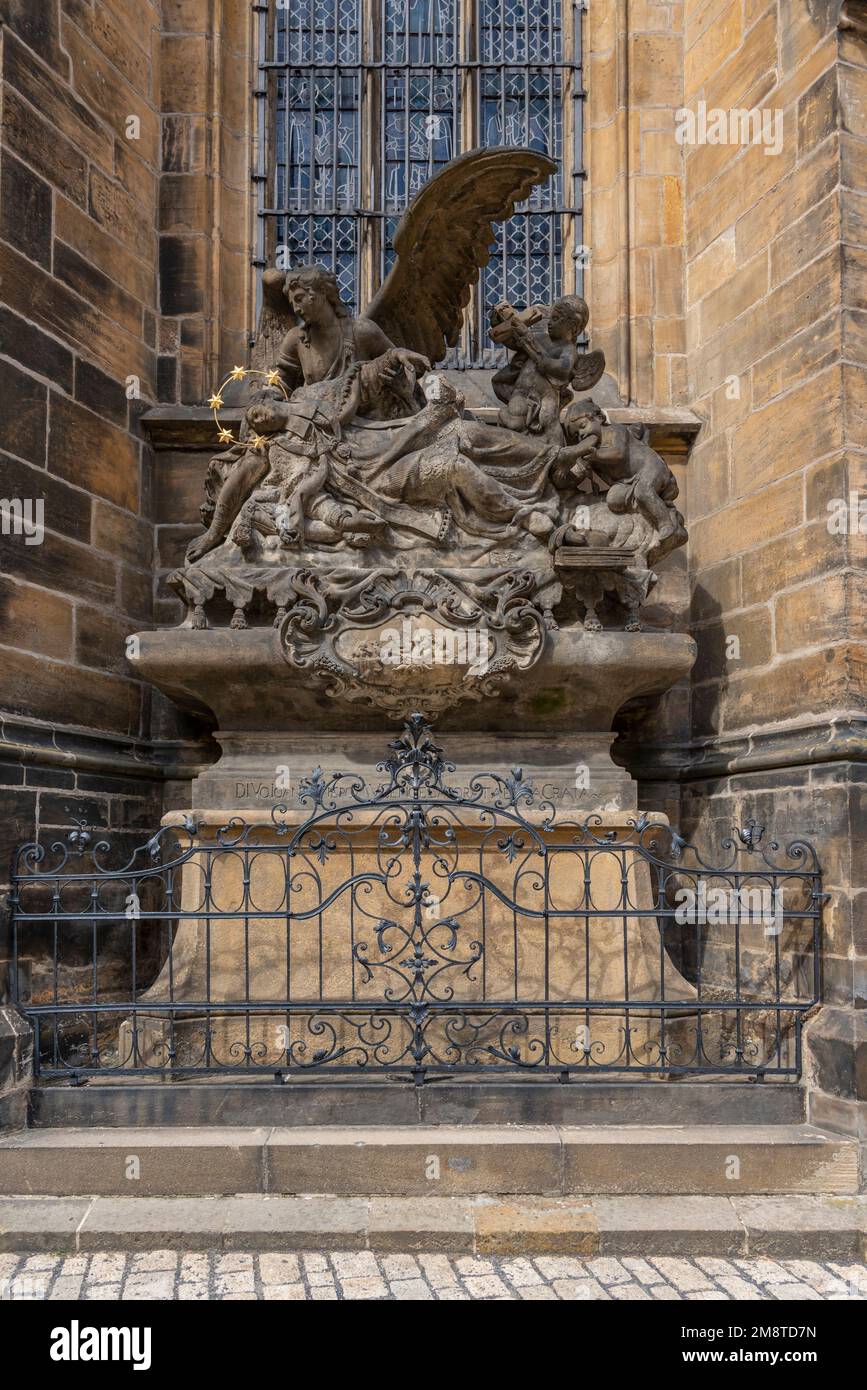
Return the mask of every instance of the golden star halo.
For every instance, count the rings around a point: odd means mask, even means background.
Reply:
[[[289,400],[289,393],[277,367],[272,367],[266,370],[246,368],[237,364],[208,400],[208,405],[213,411],[218,431],[218,443],[225,445],[233,444],[237,442],[234,432],[221,424],[218,413],[225,405],[224,391],[231,381],[240,381],[253,376],[264,377],[266,386],[279,386],[285,399]],[[268,440],[266,436],[254,435],[248,442],[252,448],[261,451],[267,446]]]

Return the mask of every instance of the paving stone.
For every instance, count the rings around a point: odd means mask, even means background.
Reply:
[[[455,1267],[461,1276],[483,1276],[494,1273],[494,1264],[489,1260],[467,1257],[463,1257],[455,1260]]]
[[[292,1254],[264,1253],[259,1257],[259,1275],[263,1284],[293,1285],[299,1282],[301,1278],[299,1256]]]
[[[367,1277],[340,1279],[340,1288],[342,1296],[349,1299],[379,1299],[388,1297],[388,1288],[384,1280],[380,1277],[367,1276]]]
[[[487,1275],[465,1277],[463,1281],[466,1288],[473,1298],[512,1297],[511,1291],[508,1286],[494,1273]]]
[[[436,1252],[376,1254],[372,1251],[343,1250],[288,1252],[230,1251],[169,1251],[157,1249],[93,1254],[8,1253],[3,1257],[0,1295],[7,1300],[194,1301],[356,1301],[681,1301],[840,1301],[867,1298],[867,1266],[861,1263],[816,1260],[726,1259],[714,1255],[593,1257],[545,1256],[483,1256]]]
[[[410,1255],[388,1255],[383,1257],[381,1262],[384,1275],[389,1281],[396,1280],[403,1280],[417,1278],[420,1272],[420,1268],[416,1259]]]
[[[254,1267],[254,1259],[253,1254],[236,1252],[219,1255],[215,1263],[215,1273],[220,1274],[226,1274],[244,1272],[253,1273]]]
[[[808,1285],[801,1283],[791,1283],[789,1284],[774,1284],[772,1291],[775,1298],[784,1300],[793,1299],[812,1301],[821,1301],[821,1294]]]
[[[528,1259],[516,1258],[503,1261],[501,1268],[503,1273],[513,1285],[521,1287],[534,1286],[541,1286],[543,1282],[541,1276]]]
[[[656,1284],[660,1281],[658,1272],[649,1265],[646,1260],[640,1257],[624,1256],[621,1262],[626,1269],[642,1284]]]
[[[763,1297],[761,1291],[742,1278],[734,1274],[719,1273],[714,1276],[731,1298],[746,1301],[762,1301]]]
[[[254,1286],[253,1271],[232,1273],[223,1275],[217,1275],[215,1279],[215,1288],[222,1295],[252,1291]]]
[[[309,1275],[311,1272],[325,1270],[329,1270],[329,1262],[325,1255],[318,1252],[312,1252],[310,1253],[305,1253],[302,1257],[305,1273]]]
[[[134,1255],[132,1263],[132,1272],[136,1274],[142,1272],[161,1271],[175,1271],[178,1266],[179,1256],[177,1251],[165,1250],[156,1250]]]
[[[357,1252],[342,1252],[332,1255],[331,1263],[335,1272],[339,1279],[367,1277],[379,1277],[380,1272],[376,1257],[372,1252],[366,1250]]]
[[[97,1283],[112,1282],[125,1274],[128,1258],[126,1254],[111,1252],[113,1253],[97,1253],[90,1257],[90,1262],[88,1270],[88,1280]]]
[[[396,1299],[404,1301],[421,1301],[433,1299],[433,1292],[428,1284],[423,1279],[411,1279],[390,1281],[389,1286],[390,1291]]]
[[[604,1285],[629,1282],[631,1278],[629,1271],[618,1261],[612,1258],[596,1258],[588,1261],[587,1269]]]
[[[610,1299],[611,1295],[595,1279],[564,1279],[553,1280],[553,1287],[559,1298],[570,1300],[603,1300]]]
[[[755,1281],[762,1284],[768,1284],[776,1282],[791,1282],[791,1276],[783,1265],[766,1258],[755,1258],[748,1261],[739,1259],[734,1261],[735,1265],[746,1273]]]
[[[651,1258],[651,1262],[665,1278],[681,1291],[693,1291],[707,1288],[711,1286],[711,1280],[706,1273],[687,1260],[664,1256]]]
[[[801,1260],[796,1259],[782,1261],[783,1267],[799,1280],[808,1284],[821,1293],[848,1293],[848,1284],[843,1278],[832,1271],[823,1269],[821,1265],[813,1260]]]
[[[61,1262],[56,1255],[50,1254],[33,1254],[26,1258],[23,1268],[29,1271],[49,1271],[53,1272]]]
[[[62,1300],[67,1301],[76,1301],[80,1298],[83,1281],[83,1275],[61,1276],[53,1282],[48,1298],[52,1301]]]
[[[419,1254],[419,1262],[428,1280],[434,1287],[457,1286],[457,1277],[451,1261],[443,1254]]]

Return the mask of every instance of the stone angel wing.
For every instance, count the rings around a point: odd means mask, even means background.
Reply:
[[[286,334],[297,322],[284,293],[286,271],[272,268],[264,271],[262,278],[262,307],[251,359],[251,367],[256,370],[269,370],[278,359],[280,347]]]
[[[397,261],[365,311],[366,317],[376,321],[393,344],[417,351],[436,363],[458,342],[464,311],[481,268],[487,264],[494,235],[493,224],[509,218],[533,187],[546,181],[558,166],[549,156],[527,148],[498,147],[472,150],[450,162],[418,194],[403,215],[393,238]]]

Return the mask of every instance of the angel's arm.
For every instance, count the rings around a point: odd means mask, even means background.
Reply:
[[[412,369],[419,377],[430,370],[430,362],[425,356],[410,349],[396,347],[377,323],[367,318],[356,320],[356,341],[366,360],[371,360],[390,351],[396,352]]]
[[[320,492],[328,478],[330,471],[327,459],[320,458],[315,467],[302,480],[299,484],[295,495],[301,499],[305,499]]]
[[[570,344],[557,351],[549,352],[532,333],[527,332],[526,336],[521,336],[520,342],[521,350],[535,362],[543,376],[553,384],[566,385],[570,380],[575,362],[575,348]]]

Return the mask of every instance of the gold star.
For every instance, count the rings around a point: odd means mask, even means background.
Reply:
[[[272,367],[267,374],[266,380],[269,386],[279,386],[281,383],[281,378],[278,369]]]
[[[246,369],[241,366],[236,366],[232,368],[231,377],[234,380],[243,380],[246,375]]]
[[[218,437],[220,443],[228,444],[234,442],[234,437],[233,432],[225,428],[221,428]]]
[[[267,437],[256,435],[254,435],[251,441],[253,448],[259,451],[263,450],[268,442]]]
[[[224,403],[223,397],[218,392],[211,396],[208,404],[212,409],[217,410],[223,407]]]

